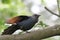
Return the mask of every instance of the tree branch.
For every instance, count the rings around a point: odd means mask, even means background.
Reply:
[[[50,12],[50,13],[59,17],[60,17],[60,15],[57,14],[53,12],[49,9],[46,7],[45,8],[46,10]]]
[[[2,35],[0,36],[0,40],[39,40],[50,37],[58,35],[60,35],[60,25],[54,25],[56,26],[47,27],[43,29],[40,29],[36,31],[32,31],[32,32],[19,35]]]

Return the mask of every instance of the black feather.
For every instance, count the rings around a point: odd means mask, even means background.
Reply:
[[[13,25],[11,26],[4,30],[5,31],[1,34],[3,35],[7,35],[8,34],[9,35],[15,32],[15,31],[19,29],[18,26],[19,25]]]

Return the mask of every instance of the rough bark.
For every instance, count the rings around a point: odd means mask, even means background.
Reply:
[[[32,32],[19,35],[2,35],[0,36],[0,40],[39,40],[50,37],[58,35],[60,35],[60,25],[54,25],[56,26],[47,27],[43,29],[39,30],[33,31]]]

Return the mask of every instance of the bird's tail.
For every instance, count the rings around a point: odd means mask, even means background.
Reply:
[[[13,25],[4,30],[4,32],[2,32],[2,35],[10,35],[14,33],[15,31],[19,29],[17,25]]]

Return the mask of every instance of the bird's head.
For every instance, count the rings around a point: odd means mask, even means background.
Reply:
[[[38,18],[38,17],[42,15],[36,14],[32,15]]]

